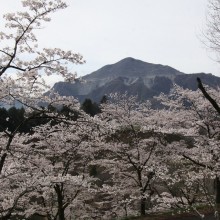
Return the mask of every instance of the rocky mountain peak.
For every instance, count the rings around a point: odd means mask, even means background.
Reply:
[[[156,95],[160,94],[161,92],[168,93],[172,87],[174,82],[175,83],[186,88],[195,89],[197,84],[196,81],[196,77],[198,76],[204,79],[205,84],[212,86],[220,85],[220,78],[214,76],[210,74],[186,74],[166,65],[148,63],[131,57],[128,57],[119,61],[114,64],[107,65],[92,73],[82,77],[82,82],[78,81],[74,84],[62,82],[56,83],[53,88],[59,93],[67,96],[71,95],[77,97],[81,102],[86,98],[90,98],[94,101],[100,101],[103,95],[108,94],[114,92],[124,93],[126,90],[129,94],[138,95],[142,99],[149,99]]]
[[[180,74],[184,74],[171,67],[162,65],[160,64],[155,64],[149,63],[130,57],[127,58],[123,59],[116,63],[115,64],[107,65],[96,71],[84,77],[87,80],[91,80],[96,79],[94,80],[102,79],[111,78],[109,79],[115,78],[120,76],[125,77],[136,77],[149,78],[153,78],[160,75],[171,77]]]

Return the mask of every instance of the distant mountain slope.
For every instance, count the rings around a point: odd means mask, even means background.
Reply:
[[[174,82],[178,85],[182,86],[183,88],[187,88],[192,90],[196,90],[197,88],[197,77],[200,77],[202,80],[203,84],[205,84],[211,87],[216,88],[220,86],[220,77],[215,76],[211,74],[201,73],[195,73],[191,74],[187,74],[181,75],[175,77]]]
[[[137,73],[138,77],[149,78],[153,77],[156,75],[162,75],[173,76],[182,73],[175,69],[168,66],[164,66],[159,64],[153,64],[145,62],[132,58],[129,57],[122,60],[114,64],[108,65],[107,65],[96,71],[84,77],[84,78],[88,80],[112,78],[119,77],[119,76],[132,78],[136,78]]]
[[[181,86],[195,90],[197,87],[196,78],[199,76],[204,83],[213,87],[220,86],[220,78],[209,74],[202,73],[186,74],[171,67],[157,64],[148,63],[128,57],[114,64],[107,65],[96,71],[83,77],[81,81],[77,79],[74,84],[63,82],[59,82],[54,85],[53,89],[63,96],[74,96],[82,102],[85,98],[89,98],[96,102],[100,101],[103,95],[117,92],[122,93],[127,92],[132,95],[138,95],[140,100],[144,100],[149,99],[156,95],[158,95],[162,92],[167,94],[175,83]]]

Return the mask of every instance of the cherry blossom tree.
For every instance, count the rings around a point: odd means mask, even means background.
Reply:
[[[193,91],[175,86],[175,88],[169,96],[161,95],[159,98],[166,107],[163,111],[166,113],[158,112],[158,119],[162,113],[165,120],[157,121],[157,129],[164,133],[177,134],[183,136],[182,141],[175,145],[172,145],[173,154],[180,155],[194,165],[195,169],[199,169],[201,171],[194,173],[200,175],[203,173],[204,177],[215,180],[215,187],[216,191],[215,200],[211,205],[216,210],[218,209],[214,206],[219,204],[219,156],[219,133],[220,125],[219,114],[211,102],[202,94],[200,90]],[[203,87],[205,90],[216,104],[219,102],[219,90]],[[195,177],[191,176],[193,180]]]
[[[38,178],[40,181],[41,188],[37,191],[37,202],[35,207],[35,212],[40,214],[48,219],[55,219],[63,220],[71,218],[84,219],[90,215],[89,211],[86,209],[90,206],[89,201],[92,200],[93,193],[92,192],[93,178],[89,174],[89,165],[93,156],[93,146],[96,134],[92,119],[80,116],[77,120],[74,121],[66,120],[51,126],[51,122],[39,127],[36,127],[33,136],[26,135],[28,146],[32,151],[30,160],[32,164],[38,171]],[[32,211],[34,208],[32,204]]]
[[[118,216],[122,215],[137,214],[146,215],[146,209],[151,207],[151,197],[157,193],[155,186],[156,181],[168,171],[162,157],[163,151],[160,134],[153,132],[148,117],[152,112],[149,103],[138,103],[136,97],[127,96],[127,94],[122,95],[116,94],[112,94],[109,101],[102,105],[102,112],[99,116],[104,124],[103,127],[104,137],[102,146],[100,143],[99,151],[103,151],[104,158],[99,158],[98,163],[106,167],[112,177],[103,184],[103,190],[107,193],[112,196],[112,203],[116,202],[110,206]]]
[[[10,219],[10,217],[18,216],[26,218],[36,215],[43,216],[49,219],[57,219],[62,220],[70,218],[85,219],[92,215],[93,211],[91,204],[93,200],[94,192],[97,190],[95,186],[95,179],[89,174],[90,164],[94,154],[93,145],[95,145],[99,134],[96,130],[96,125],[90,117],[81,112],[76,121],[59,117],[52,120],[47,123],[33,129],[32,133],[22,134],[17,133],[13,139],[9,150],[10,154],[7,158],[1,177],[2,189],[1,193],[2,201],[0,209],[0,214],[2,214],[2,219]],[[80,106],[78,103],[78,111],[80,111]]]
[[[11,13],[4,15],[6,21],[5,27],[10,31],[1,32],[1,45],[2,49],[0,51],[1,55],[0,76],[12,69],[18,70],[20,77],[29,78],[32,82],[40,77],[39,69],[45,70],[48,75],[53,74],[59,74],[68,79],[68,77],[72,77],[72,75],[68,70],[68,64],[71,63],[77,64],[83,62],[81,55],[73,53],[70,51],[64,51],[58,48],[53,49],[47,48],[40,50],[38,49],[37,40],[34,31],[42,28],[42,22],[50,22],[50,14],[67,7],[66,3],[60,0],[51,1],[31,0],[24,0],[22,3],[25,9],[23,12]]]
[[[27,172],[28,165],[30,165],[27,160],[28,156],[28,149],[24,148],[21,144],[19,144],[22,139],[17,133],[12,140],[10,144],[10,150],[7,151],[7,158],[1,171],[1,176],[0,180],[1,184],[0,197],[1,202],[0,209],[0,213],[1,219],[11,219],[12,217],[19,216],[21,212],[26,212],[23,209],[24,205],[30,200],[27,198],[29,194],[35,190],[37,181],[36,176],[34,171]],[[1,148],[2,152],[9,138],[3,133],[1,133]]]
[[[199,211],[198,207],[204,206],[204,204],[212,208],[214,203],[214,199],[210,185],[211,181],[213,177],[208,169],[202,169],[190,161],[185,159],[181,153],[177,154],[178,151],[174,149],[185,147],[183,143],[181,144],[173,142],[170,147],[166,146],[168,152],[164,155],[167,159],[167,162],[166,162],[169,172],[161,179],[163,188],[163,192],[155,198],[155,210],[169,210],[175,212],[193,212],[198,215],[199,215],[202,220],[204,217],[203,211]]]
[[[34,33],[35,30],[42,28],[42,22],[46,22],[50,21],[50,14],[67,7],[65,3],[59,0],[51,1],[43,1],[25,0],[27,1],[22,1],[23,7],[26,8],[25,12],[9,13],[4,16],[6,22],[5,26],[7,31],[0,33],[1,38],[0,63],[1,89],[0,88],[1,94],[0,95],[2,104],[10,104],[11,101],[16,101],[27,107],[29,111],[35,111],[40,115],[43,109],[38,107],[41,100],[50,104],[54,100],[50,98],[46,99],[43,95],[43,91],[47,86],[42,77],[42,73],[45,73],[49,75],[54,74],[58,74],[69,80],[74,78],[74,74],[69,73],[68,68],[71,63],[74,64],[83,63],[81,55],[73,53],[70,51],[64,51],[57,48],[53,49],[47,48],[40,51],[37,44],[37,39]],[[0,166],[0,172],[2,169],[6,155],[5,153],[1,155]],[[10,133],[11,137],[9,139],[7,149],[10,145],[10,142],[14,135]],[[6,75],[12,71],[14,77]]]
[[[10,219],[11,216],[20,215],[21,211],[25,215],[30,215],[24,209],[30,202],[32,193],[36,192],[40,183],[38,178],[41,173],[36,167],[33,167],[30,159],[32,155],[31,149],[24,144],[24,139],[25,135],[19,133],[20,128],[33,119],[45,118],[58,120],[59,115],[51,110],[52,106],[56,107],[64,105],[75,108],[76,101],[70,97],[61,97],[57,94],[53,93],[49,96],[44,96],[45,89],[49,88],[43,78],[45,74],[49,75],[56,74],[60,75],[66,80],[71,81],[75,79],[75,74],[70,72],[69,69],[74,64],[81,64],[84,62],[81,55],[71,51],[67,51],[57,48],[40,48],[35,33],[36,30],[42,29],[44,23],[50,21],[50,15],[67,7],[66,3],[60,0],[48,1],[50,0],[23,0],[21,2],[24,8],[22,12],[11,13],[4,15],[5,23],[5,27],[4,31],[0,32],[0,77],[1,82],[0,89],[0,104],[5,107],[9,105],[20,104],[25,108],[25,119],[12,131],[5,130],[0,133],[1,138],[0,151],[0,179],[1,183],[0,196],[1,205],[0,210],[1,219]],[[62,115],[59,120],[64,118]]]

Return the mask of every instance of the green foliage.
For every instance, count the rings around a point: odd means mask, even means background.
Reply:
[[[25,108],[20,108],[12,107],[8,109],[8,110],[4,108],[0,108],[0,132],[7,130],[11,132],[13,132],[17,129],[18,132],[25,132],[23,133],[31,132],[33,127],[35,127],[46,123],[51,120],[51,124],[54,125],[56,124],[56,120],[50,119],[46,114],[42,113],[39,116],[39,112],[33,112],[29,115],[26,115],[26,119],[25,116]],[[51,112],[58,112],[60,117],[64,116],[69,118],[71,120],[75,120],[79,117],[79,113],[78,112],[74,112],[69,108],[66,106],[64,106],[59,110],[52,106],[48,106],[48,110]]]
[[[7,129],[12,132],[16,130],[15,129],[21,125],[24,120],[24,115],[25,111],[24,108],[16,109],[18,108],[13,107],[7,110],[4,108],[0,108],[0,131],[3,131]],[[19,129],[19,131],[23,131],[21,126]]]
[[[62,116],[63,115],[69,119],[74,121],[78,119],[76,118],[78,118],[80,113],[75,110],[75,111],[71,109],[67,106],[64,105],[59,112]]]
[[[105,104],[108,100],[107,96],[105,95],[104,95],[101,100],[100,103],[101,104]]]
[[[90,99],[85,99],[85,101],[83,102],[81,107],[83,111],[90,115],[91,117],[92,115],[92,117],[101,112],[101,111],[97,103],[91,101],[93,100]]]

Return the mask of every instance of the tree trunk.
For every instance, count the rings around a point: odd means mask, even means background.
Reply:
[[[220,178],[218,177],[216,177],[215,182],[215,200],[217,205],[220,206]]]
[[[145,216],[146,212],[145,213],[146,203],[146,198],[141,198],[141,202],[140,207],[141,216]]]
[[[1,156],[0,161],[0,174],[2,173],[3,165],[4,167],[5,160],[7,156],[7,154],[5,153]]]
[[[64,211],[65,210],[63,206],[63,196],[61,187],[57,184],[55,187],[54,186],[57,195],[58,209],[58,220],[65,220],[65,216]]]

